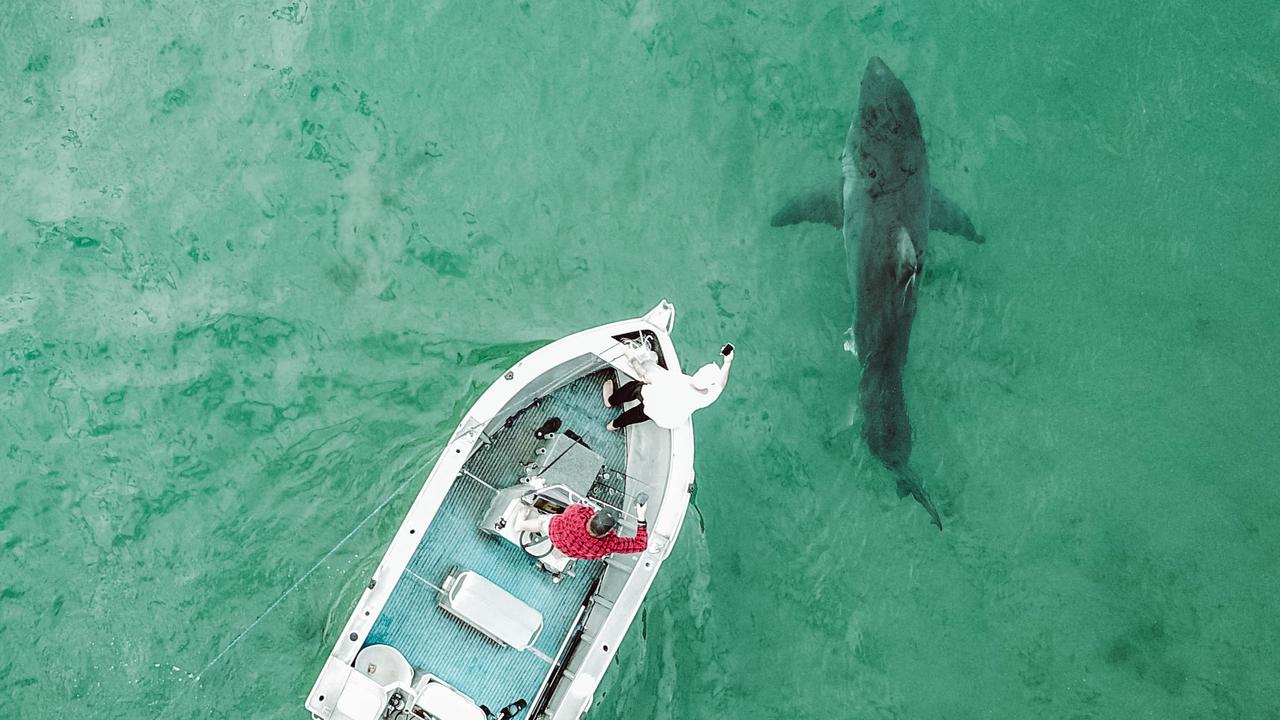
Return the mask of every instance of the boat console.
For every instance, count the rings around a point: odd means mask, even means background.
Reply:
[[[601,456],[570,430],[562,433],[550,432],[541,433],[531,461],[525,465],[525,475],[516,485],[497,491],[479,525],[481,531],[495,535],[521,547],[557,582],[570,568],[573,560],[556,549],[545,535],[518,531],[519,521],[536,513],[551,515],[560,513],[574,503],[586,503],[597,507],[602,504],[598,498],[622,500],[626,477],[610,470]]]
[[[522,548],[557,582],[563,574],[569,571],[572,559],[555,549],[546,536],[536,533],[523,532],[518,529],[519,521],[533,513],[557,514],[570,505],[584,500],[564,486],[538,487],[522,483],[497,492],[479,526],[480,531],[497,536]]]

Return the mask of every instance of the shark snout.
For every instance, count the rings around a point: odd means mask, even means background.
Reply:
[[[876,126],[890,118],[897,122],[908,122],[914,126],[918,122],[913,101],[904,84],[879,57],[873,57],[868,61],[861,83],[859,105],[859,112],[864,128]]]
[[[896,91],[901,87],[901,92],[905,92],[905,88],[890,68],[877,56],[872,56],[867,64],[862,81],[862,90],[865,94],[868,90],[883,93],[891,89]]]

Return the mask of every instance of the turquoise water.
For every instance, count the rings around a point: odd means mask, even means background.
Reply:
[[[641,313],[665,296],[679,307],[675,338],[688,365],[709,361],[726,339],[741,349],[726,396],[698,416],[698,508],[603,684],[591,718],[1230,718],[1280,715],[1277,492],[1277,225],[1280,10],[1268,3],[1047,3],[455,2],[131,3],[102,0],[16,1],[0,16],[0,638],[0,703],[7,718],[51,718],[64,701],[105,717],[306,717],[299,705],[428,465],[471,401],[515,358],[570,331]],[[905,381],[917,434],[914,459],[948,525],[940,535],[858,441],[855,362],[841,347],[851,308],[840,237],[830,227],[769,228],[768,218],[791,192],[833,179],[862,66],[879,54],[908,84],[922,113],[935,182],[969,209],[987,245],[934,236]],[[393,498],[332,555],[325,555],[388,497]]]

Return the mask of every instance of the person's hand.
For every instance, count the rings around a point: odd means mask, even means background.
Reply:
[[[635,513],[638,523],[645,524],[646,522],[647,502],[648,498],[647,494],[642,493],[636,498]]]

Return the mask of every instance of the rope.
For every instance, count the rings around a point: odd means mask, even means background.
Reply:
[[[490,490],[496,493],[499,490],[493,485],[492,485],[473,473],[465,469],[461,469],[461,475],[465,476],[481,484]]]
[[[444,590],[440,587],[429,581],[406,567],[404,573],[421,582],[439,593],[443,594]]]
[[[346,543],[371,519],[377,514],[412,481],[419,476],[433,460],[428,460],[414,472],[370,512],[349,532],[309,569],[278,597],[254,620],[247,626],[195,675],[191,683],[175,694],[165,706],[165,712],[178,700],[185,696],[202,678],[205,674],[237,645],[264,619],[272,612],[298,587]],[[163,710],[156,718],[159,720],[165,715]]]

